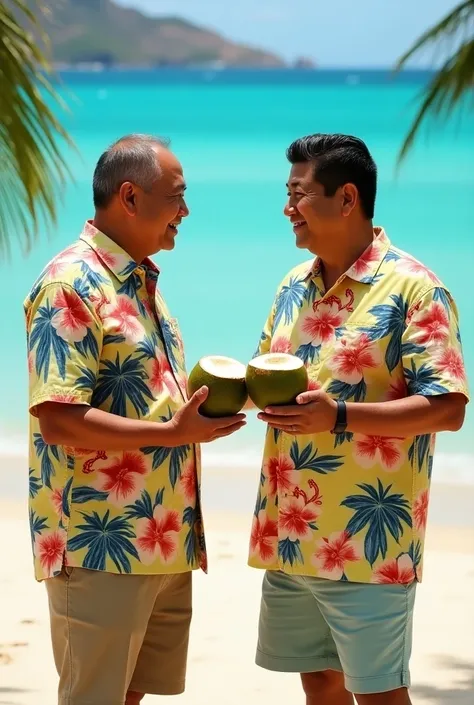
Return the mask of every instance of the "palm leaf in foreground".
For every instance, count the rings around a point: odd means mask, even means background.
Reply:
[[[23,0],[0,1],[0,165],[0,250],[9,255],[11,234],[19,235],[23,247],[27,252],[37,235],[40,223],[52,224],[56,223],[56,207],[55,198],[57,186],[63,186],[70,172],[58,146],[58,138],[72,146],[72,141],[45,102],[48,97],[64,109],[64,104],[48,79],[52,68],[39,46],[39,42],[47,43],[47,38],[35,16]]]
[[[430,113],[439,116],[443,111],[447,116],[474,87],[474,0],[464,0],[438,23],[424,33],[406,53],[398,61],[395,70],[400,71],[414,55],[432,45],[447,39],[451,40],[457,47],[444,62],[424,91],[424,98],[412,125],[404,141],[398,156],[398,164],[400,164],[412,146],[422,123]]]

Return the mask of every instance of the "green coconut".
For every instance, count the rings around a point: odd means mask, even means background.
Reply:
[[[247,389],[250,398],[258,409],[263,410],[268,406],[292,405],[296,403],[297,396],[308,389],[308,377],[306,368],[301,358],[285,353],[269,353],[257,357],[250,361],[247,367],[246,378]]]
[[[208,417],[221,417],[232,416],[240,412],[247,400],[248,396],[245,379],[246,369],[244,365],[238,361],[229,357],[221,356],[207,356],[200,359],[191,372],[188,379],[188,392],[191,397],[201,386],[207,386],[209,390],[208,397],[198,409],[201,414]]]

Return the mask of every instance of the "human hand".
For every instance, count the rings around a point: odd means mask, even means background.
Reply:
[[[319,390],[304,392],[297,397],[295,405],[285,406],[275,406],[266,408],[264,413],[259,413],[258,418],[267,423],[271,427],[292,435],[310,435],[330,431],[334,428],[337,414],[337,403],[324,391]]]
[[[232,434],[241,428],[246,424],[245,415],[241,413],[235,416],[215,418],[209,418],[199,414],[199,408],[206,399],[209,392],[208,388],[204,386],[197,390],[188,401],[173,417],[168,423],[175,445],[184,445],[209,442]]]

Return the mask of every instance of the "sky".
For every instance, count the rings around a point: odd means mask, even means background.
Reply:
[[[114,0],[122,5],[139,9],[151,15],[161,14],[179,16],[221,33],[228,38],[272,51],[289,61],[301,56],[310,57],[323,67],[390,67],[421,33],[451,10],[460,0],[222,0]],[[431,52],[415,65],[430,65],[433,59]]]

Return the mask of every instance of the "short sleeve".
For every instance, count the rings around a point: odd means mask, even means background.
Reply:
[[[90,404],[99,368],[100,353],[102,346],[102,325],[94,310],[73,288],[66,284],[54,283],[42,287],[30,303],[26,311],[26,319],[29,383],[29,412],[36,416],[38,405],[48,401],[78,404]]]
[[[460,334],[457,307],[450,293],[442,287],[435,287],[424,293],[410,308],[407,317],[406,327],[402,337],[402,362],[409,395],[432,396],[449,393],[460,393],[468,397],[467,381]]]

